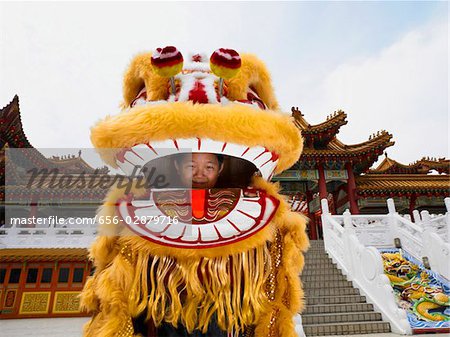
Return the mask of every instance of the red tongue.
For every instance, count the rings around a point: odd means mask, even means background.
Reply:
[[[194,189],[196,190],[192,190],[192,213],[193,217],[197,219],[201,219],[204,217],[205,213],[205,208],[206,190],[202,189]]]

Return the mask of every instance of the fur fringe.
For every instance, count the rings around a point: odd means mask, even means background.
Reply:
[[[157,326],[163,321],[169,322],[175,326],[182,324],[190,331],[197,329],[206,331],[212,316],[216,317],[220,328],[227,331],[244,331],[246,326],[255,326],[255,336],[295,337],[293,317],[303,306],[303,292],[299,276],[304,263],[302,252],[308,248],[308,240],[305,232],[306,218],[290,212],[287,202],[277,193],[279,186],[257,178],[252,182],[255,187],[263,189],[280,200],[280,206],[263,238],[243,240],[244,244],[215,251],[212,255],[210,250],[170,250],[136,236],[120,236],[110,228],[103,228],[102,233],[108,233],[114,236],[100,236],[90,250],[97,271],[87,282],[82,294],[82,307],[95,315],[85,327],[84,337],[133,336],[129,326],[131,319],[145,312],[148,320],[152,320]],[[115,211],[111,200],[116,200],[121,191],[112,190],[99,214],[105,215]],[[278,237],[281,247],[279,264],[275,265],[269,250]],[[270,272],[275,274],[274,298],[268,298],[267,287]]]

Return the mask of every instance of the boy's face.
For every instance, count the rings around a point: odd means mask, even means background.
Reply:
[[[211,153],[194,153],[191,155],[184,155],[181,161],[175,161],[175,166],[181,179],[182,184],[186,187],[191,187],[195,189],[203,189],[212,188],[216,185],[219,175],[223,168],[223,163],[220,164],[216,155]]]

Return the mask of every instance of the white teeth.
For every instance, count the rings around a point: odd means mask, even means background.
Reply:
[[[241,155],[243,154],[241,152],[240,156],[242,155],[242,158],[248,161],[253,163],[256,157],[261,154],[264,150],[264,148],[260,146],[255,146],[257,147],[252,147],[245,152],[245,154]]]
[[[124,156],[126,160],[122,163],[116,160],[118,166],[123,170],[125,174],[129,175],[133,174],[134,166],[139,166],[137,173],[148,162],[158,158],[179,153],[188,153],[207,152],[226,155],[233,157],[241,158],[254,164],[258,169],[264,179],[268,180],[270,176],[278,164],[278,160],[272,161],[272,153],[268,151],[262,146],[249,147],[241,145],[208,139],[188,138],[190,139],[170,139],[162,141],[156,141],[148,144],[142,144],[134,146],[131,150],[126,152]]]
[[[160,157],[169,155],[177,153],[178,151],[173,140],[169,139],[167,140],[153,142],[150,144],[158,153]]]
[[[235,227],[239,229],[239,231],[244,232],[250,229],[255,223],[254,219],[245,215],[238,211],[232,213],[228,219],[227,220],[232,223]]]
[[[156,216],[160,213],[158,209],[156,208],[148,207],[144,207],[146,208],[137,208],[135,211],[136,219],[132,219],[135,220],[143,219],[141,220],[150,219],[152,218],[150,217]],[[146,221],[142,221],[140,222],[147,223],[147,221]]]
[[[214,227],[214,224],[210,224],[206,225],[202,225],[200,226],[200,230],[202,241],[215,241],[220,238],[219,237]]]
[[[131,163],[135,166],[137,166],[141,168],[146,163],[143,159],[138,152],[131,151],[127,151],[124,156],[126,160],[127,161]]]
[[[132,200],[133,208],[125,200],[120,203],[118,207],[118,212],[128,227],[136,233],[136,234],[154,241],[173,246],[189,248],[194,246],[199,247],[204,247],[210,245],[214,245],[221,242],[232,242],[241,236],[245,237],[255,233],[267,224],[268,219],[272,216],[276,208],[276,204],[272,199],[268,198],[260,199],[256,203],[254,198],[241,197],[235,208],[222,219],[204,224],[198,225],[179,221],[175,223],[160,210],[155,204],[151,195],[148,200]],[[262,206],[261,200],[264,200],[265,206]]]
[[[233,144],[234,143],[227,143],[227,144],[223,152],[225,154],[240,158],[242,153],[243,153],[246,148],[245,146]]]
[[[176,239],[180,238],[184,231],[186,227],[186,225],[180,222],[177,224],[173,224],[163,232],[162,231],[161,235],[172,239]]]
[[[262,167],[260,167],[261,176],[262,175],[264,179],[269,180],[270,180],[271,177],[270,176],[276,167],[278,163],[278,159],[274,162],[270,161],[266,164],[264,164],[264,162]]]
[[[125,175],[130,176],[132,175],[134,170],[135,170],[135,166],[132,164],[126,161],[123,162],[123,163],[117,160],[116,162],[117,164],[124,173]]]
[[[137,208],[147,208],[155,206],[153,202],[149,200],[132,200],[131,202],[132,206],[136,207]]]
[[[154,221],[150,221],[144,226],[147,228],[151,231],[155,233],[160,233],[167,229],[168,225],[170,227],[171,225],[166,223],[166,224],[161,223],[157,223]]]
[[[132,150],[138,154],[143,160],[144,161],[144,165],[148,162],[159,157],[152,151],[148,145],[144,144],[140,144],[133,147]]]
[[[274,201],[270,199],[266,199],[266,205],[265,212],[263,216],[262,221],[267,221],[267,220],[273,213],[276,207]]]
[[[180,152],[192,152],[197,145],[198,140],[196,139],[190,138],[192,139],[177,139],[178,149],[179,147]]]
[[[261,213],[261,205],[258,203],[250,201],[244,199],[244,200],[241,201],[246,203],[245,204],[243,212],[255,218],[257,218]]]
[[[221,219],[221,220],[215,223],[215,227],[218,231],[221,237],[224,238],[229,238],[235,236],[237,236],[240,232],[227,221],[223,219]]]
[[[192,225],[187,227],[184,234],[182,238],[183,241],[195,242],[198,241],[199,237],[199,226]]]
[[[269,164],[267,162],[271,160],[272,156],[273,155],[269,152],[266,152],[259,156],[257,156],[259,157],[252,162],[259,168],[263,167],[264,164],[267,165]],[[268,164],[265,164],[266,163]]]
[[[208,149],[207,150],[208,152],[213,153],[221,154],[224,142],[215,141],[210,139],[202,139],[202,148]]]

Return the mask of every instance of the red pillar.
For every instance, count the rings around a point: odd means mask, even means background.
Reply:
[[[311,191],[307,190],[306,193],[306,199],[308,207],[308,216],[310,220],[308,225],[309,231],[309,235],[311,240],[316,240],[318,239],[317,235],[317,231],[316,224],[314,218],[314,214],[311,214],[309,207],[309,205],[313,198],[313,194]]]
[[[410,197],[409,213],[411,217],[411,219],[414,219],[413,212],[416,206],[416,202],[417,196],[414,192]]]
[[[359,214],[359,211],[356,199],[356,184],[352,166],[350,162],[347,162],[345,166],[347,171],[348,177],[347,188],[347,192],[350,208],[350,212],[353,214]]]
[[[326,200],[328,195],[326,187],[326,182],[323,165],[322,163],[318,163],[317,168],[318,166],[319,182],[318,180],[319,190],[319,196],[320,200],[324,199],[325,198]],[[319,218],[318,220],[318,224],[319,238],[322,238],[322,224]]]
[[[318,180],[319,188],[319,194],[320,200],[324,199],[325,198],[326,199],[328,195],[326,188],[326,183],[323,165],[324,164],[318,163],[318,167],[319,181]]]

